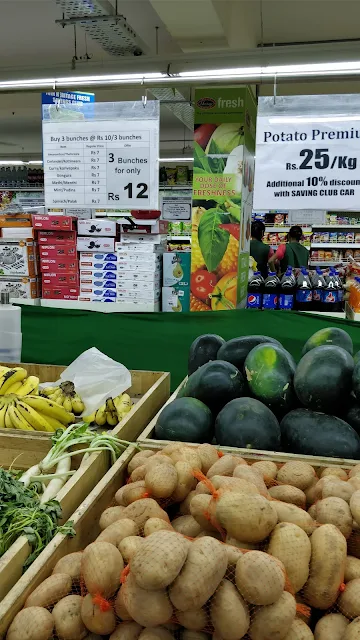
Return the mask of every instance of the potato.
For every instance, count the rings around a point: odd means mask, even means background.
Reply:
[[[125,485],[119,488],[115,495],[115,500],[118,505],[121,506],[125,507],[125,505],[123,502],[123,494],[125,490],[127,485]]]
[[[277,500],[288,503],[294,504],[300,508],[305,509],[306,503],[306,496],[304,492],[296,487],[289,485],[280,485],[278,486],[270,487],[268,491],[271,497]]]
[[[93,603],[93,598],[91,594],[87,594],[82,600],[81,611],[81,617],[87,629],[94,633],[103,635],[112,633],[116,626],[116,620],[114,612],[111,606],[108,611],[103,611],[98,605]]]
[[[349,622],[346,617],[341,614],[337,613],[331,613],[326,615],[319,620],[315,626],[314,635],[315,640],[342,640],[344,634]]]
[[[218,461],[219,457],[217,449],[211,444],[204,443],[199,445],[196,450],[201,460],[203,473],[206,475],[208,471],[214,463]]]
[[[47,608],[46,607],[54,604],[70,593],[72,586],[72,580],[70,575],[62,573],[56,573],[43,581],[27,598],[24,605],[25,608],[34,606]]]
[[[105,598],[111,597],[119,587],[120,583],[120,576],[124,566],[123,560],[119,551],[113,544],[103,541],[96,541],[85,548],[82,559],[81,566],[81,572],[88,592],[93,595],[99,593]]]
[[[117,506],[109,507],[105,509],[101,515],[99,522],[100,529],[103,530],[116,521],[121,517],[124,510],[125,506],[119,506],[121,505]]]
[[[78,595],[68,595],[57,603],[52,611],[52,615],[55,623],[55,627],[57,635],[62,640],[81,640],[87,636],[88,631],[82,620],[81,613],[82,597]]]
[[[282,562],[294,593],[300,591],[308,579],[311,553],[311,544],[309,538],[303,529],[292,523],[282,522],[275,527],[270,536],[270,542],[267,551],[267,553],[275,557]]]
[[[6,640],[48,640],[52,635],[54,624],[54,620],[52,614],[44,608],[35,606],[24,609],[17,613],[9,628],[6,636]]]
[[[247,465],[246,461],[243,458],[234,456],[230,454],[226,454],[217,460],[210,468],[206,474],[208,478],[212,478],[215,475],[219,475],[232,476],[234,470],[236,466],[241,465]]]
[[[314,504],[317,500],[322,498],[322,489],[325,478],[322,478],[322,479],[318,481],[313,484],[307,489],[304,492],[306,496],[306,502],[307,506]]]
[[[201,608],[214,593],[225,574],[227,566],[227,556],[226,547],[218,541],[207,536],[202,538],[197,539],[190,544],[187,559],[181,572],[170,587],[169,593],[171,601],[177,610],[184,611]]]
[[[228,493],[223,494],[216,502],[216,519],[227,532],[230,536],[250,542],[258,542],[264,540],[270,533],[277,523],[277,513],[274,506],[278,503],[269,502],[266,498],[260,495],[250,495],[239,493]]]
[[[339,478],[343,480],[347,480],[348,478],[347,472],[339,467],[327,467],[322,470],[321,474],[321,478],[329,476],[334,476]]]
[[[237,477],[220,476],[216,475],[211,478],[211,481],[215,489],[223,489],[227,491],[239,492],[251,494],[260,494],[261,490],[252,482],[243,478]],[[238,468],[247,470],[247,467],[240,466]]]
[[[124,588],[125,587],[121,586],[117,594],[114,605],[115,612],[118,617],[123,621],[131,621],[133,620],[126,607],[124,601]]]
[[[360,578],[360,561],[358,558],[348,555],[346,559],[345,570],[344,582],[346,583],[356,578]]]
[[[264,480],[266,485],[268,486],[268,482],[271,487],[271,479],[275,479],[278,471],[278,467],[274,462],[266,460],[262,460],[264,461],[259,461],[252,464],[251,468],[260,472]]]
[[[170,456],[163,455],[162,453],[158,453],[150,459],[145,462],[145,467],[146,465],[147,472],[151,470],[156,467],[160,467],[158,466],[163,465],[174,467],[174,464]]]
[[[310,516],[316,521],[317,507],[317,503],[316,503],[312,505],[311,505],[307,511]]]
[[[154,627],[152,628],[147,628],[142,631],[139,637],[139,640],[153,640],[174,640],[174,636],[172,635],[171,631],[163,627]]]
[[[159,531],[144,539],[143,543],[133,557],[130,564],[131,572],[135,578],[137,583],[142,589],[153,590],[165,589],[175,580],[182,568],[186,560],[190,542],[175,532],[163,531]]]
[[[352,477],[356,476],[360,474],[360,464],[358,464],[353,467],[352,468],[349,472],[349,478],[354,478]]]
[[[208,619],[206,611],[202,608],[197,609],[192,609],[184,612],[180,611],[176,611],[176,617],[180,625],[181,625],[187,629],[196,631],[200,631],[208,626]]]
[[[145,485],[146,489],[154,498],[161,499],[168,498],[172,495],[176,488],[178,483],[178,475],[174,465],[159,465],[148,470],[145,477]]]
[[[290,629],[286,635],[284,640],[313,640],[314,636],[311,630],[307,624],[302,620],[298,618],[295,618],[290,628]]]
[[[238,590],[245,600],[251,604],[260,605],[269,605],[278,600],[285,587],[285,569],[283,564],[278,560],[263,552],[254,550],[248,552],[241,557],[236,564],[235,581]]]
[[[111,635],[109,640],[138,640],[139,636],[143,629],[142,626],[135,622],[128,622],[119,624]]]
[[[331,496],[341,498],[347,502],[349,502],[352,495],[355,489],[351,484],[333,476],[324,476],[324,483],[322,489],[322,493],[321,497],[326,498]]]
[[[192,499],[196,494],[195,490],[190,492],[183,502],[179,505],[179,513],[182,515],[190,515],[190,504]]]
[[[166,455],[170,457],[172,453],[178,450],[183,448],[185,446],[184,443],[180,442],[172,442],[172,443],[165,446],[161,451],[161,455]]]
[[[128,518],[122,518],[116,521],[101,532],[96,541],[107,542],[112,544],[117,547],[123,539],[129,536],[135,536],[139,533],[139,529],[135,522]]]
[[[352,517],[359,526],[360,522],[360,490],[356,490],[351,496],[350,501],[350,509],[351,511]]]
[[[129,475],[138,467],[142,465],[146,462],[146,460],[155,455],[156,452],[151,450],[142,450],[135,454],[129,463],[127,471],[128,471]]]
[[[131,483],[134,482],[145,479],[145,477],[147,470],[146,464],[142,464],[142,465],[138,467],[134,470],[130,476],[130,479]]]
[[[145,524],[143,530],[145,538],[146,537],[158,531],[163,530],[168,530],[172,531],[173,529],[171,524],[160,518],[156,517],[157,518],[149,518]]]
[[[360,531],[356,530],[353,530],[351,535],[348,539],[348,551],[349,555],[353,556],[360,559]]]
[[[198,631],[196,631],[184,629],[181,635],[181,640],[209,640],[209,635],[205,633]]]
[[[178,449],[173,451],[170,455],[171,461],[175,464],[180,461],[186,462],[190,465],[193,470],[202,470],[202,465],[201,458],[195,447],[183,446]]]
[[[360,618],[357,618],[351,622],[346,628],[341,640],[358,640],[360,637]]]
[[[264,481],[261,473],[252,467],[242,465],[238,465],[234,470],[233,477],[240,478],[249,482],[255,485],[259,490],[260,494],[267,496],[267,488]]]
[[[197,481],[193,474],[193,470],[191,466],[188,462],[184,461],[179,461],[175,463],[175,468],[177,475],[177,484],[175,489],[170,499],[174,502],[182,502],[190,492],[196,488]]]
[[[204,494],[211,495],[211,491],[209,487],[203,482],[201,481],[196,485],[195,492],[196,496],[198,494]],[[218,477],[226,477],[224,476],[215,476]]]
[[[130,563],[129,562],[135,553],[142,544],[143,538],[139,536],[128,536],[119,543],[118,548],[122,556],[126,563]]]
[[[177,518],[172,521],[172,525],[173,529],[179,533],[188,537],[192,537],[193,538],[197,536],[202,530],[200,524],[196,521],[194,517],[190,515],[184,515],[186,516],[181,516]]]
[[[223,580],[217,590],[212,600],[211,607],[211,621],[215,630],[223,640],[240,640],[248,631],[250,624],[250,617],[247,605],[233,584],[227,580]]]
[[[215,515],[216,504],[214,500],[211,495],[200,494],[194,496],[191,501],[190,506],[190,513],[199,524],[203,530],[208,531],[216,531],[216,529],[211,523],[209,519],[206,514],[211,514],[211,517]]]
[[[256,610],[255,614],[250,627],[249,634],[251,640],[282,640],[289,631],[296,615],[296,602],[293,596],[289,593],[284,591],[278,600],[274,603],[260,608]]]
[[[332,524],[338,527],[338,528],[347,539],[350,535],[352,530],[352,518],[349,506],[345,501],[340,498],[334,497],[330,497],[319,501],[316,504],[316,514],[317,522],[323,524]]]
[[[338,605],[340,612],[344,615],[349,619],[354,619],[360,615],[360,578],[356,578],[346,583],[344,591],[340,593],[338,600]]]
[[[235,547],[241,550],[241,549],[258,550],[259,547],[260,546],[254,543],[249,543],[244,541],[238,540],[235,538],[228,535],[227,535],[225,541],[227,545],[230,545]]]
[[[127,506],[136,500],[146,497],[147,489],[145,484],[145,480],[137,480],[139,481],[129,483],[124,487],[124,491],[122,493],[122,503],[125,507]]]
[[[74,580],[79,580],[81,576],[81,569],[82,551],[68,554],[62,557],[56,564],[53,570],[52,574],[60,573],[64,573],[70,576]]]
[[[196,537],[195,539],[199,539],[205,537],[211,537],[222,542],[222,536],[220,532],[218,531],[201,531]]]
[[[230,567],[234,568],[234,566],[243,554],[243,553],[240,549],[235,546],[230,545],[226,543],[226,548],[228,559],[228,567]]]
[[[172,607],[166,590],[151,591],[143,589],[138,585],[131,570],[125,582],[122,587],[123,593],[123,600],[126,608],[132,618],[139,624],[145,627],[152,627],[164,624],[170,620],[172,616]]]
[[[358,475],[356,475],[349,478],[348,483],[349,484],[353,487],[354,490],[359,490],[360,488],[360,476]]]
[[[339,588],[344,579],[347,549],[346,539],[336,526],[329,524],[324,524],[314,531],[311,537],[311,544],[312,550],[311,557],[309,578],[304,588],[304,595],[307,603],[316,608],[324,610],[330,608],[336,601],[338,594]]]
[[[297,525],[305,531],[309,535],[313,532],[316,527],[316,524],[309,514],[295,505],[278,501],[275,501],[271,503],[274,507],[277,513],[279,523],[280,522],[289,522]]]
[[[291,485],[304,491],[305,490],[310,487],[316,475],[313,467],[308,463],[301,461],[291,461],[284,464],[279,470],[277,474],[277,480],[283,484],[287,485]]]
[[[126,507],[123,513],[123,516],[132,520],[138,525],[139,529],[142,529],[149,518],[155,517],[160,518],[169,523],[169,518],[166,512],[160,507],[156,501],[150,498],[144,498],[139,500],[138,500]]]

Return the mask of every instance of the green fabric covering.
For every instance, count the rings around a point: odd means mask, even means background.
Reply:
[[[216,333],[227,339],[250,334],[265,334],[277,339],[298,361],[304,342],[316,331],[328,326],[338,326],[348,331],[354,343],[354,352],[360,350],[360,328],[358,323],[296,312],[242,310],[207,313],[191,313],[111,314],[30,307],[23,306],[22,311],[22,326],[23,338],[22,361],[49,364],[68,364],[85,350],[93,346],[132,369],[171,371],[171,389],[175,389],[187,373],[187,359],[189,346],[196,337],[204,333]]]

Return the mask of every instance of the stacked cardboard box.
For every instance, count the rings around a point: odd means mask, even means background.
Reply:
[[[118,302],[133,302],[147,304],[155,304],[159,302],[161,293],[161,280],[162,256],[164,249],[163,245],[153,241],[153,236],[150,234],[146,236],[146,241],[129,243],[116,243],[116,248],[118,263],[117,286],[117,298]]]
[[[164,253],[163,258],[163,276],[162,299],[162,311],[167,312],[186,312],[190,310],[190,283],[191,261],[191,251],[178,250]]]
[[[15,214],[0,214],[0,228],[1,232],[0,247],[0,291],[9,291],[11,298],[26,299],[35,299],[39,297],[39,283],[37,267],[37,247],[34,241],[34,231],[30,214],[22,213]]]
[[[80,286],[79,301],[84,302],[116,302],[116,285],[117,257],[114,251],[115,245],[115,238],[117,231],[117,226],[115,221],[104,219],[91,219],[87,220],[78,220],[78,229],[79,235],[77,243],[77,247],[80,252]]]

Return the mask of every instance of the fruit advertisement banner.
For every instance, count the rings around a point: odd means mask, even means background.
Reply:
[[[254,163],[256,109],[255,102],[250,90],[245,87],[227,88],[202,88],[195,91],[194,161],[193,178],[191,285],[190,311],[231,310],[245,306],[247,288]]]

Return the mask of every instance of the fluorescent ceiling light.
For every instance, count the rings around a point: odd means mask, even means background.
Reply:
[[[7,166],[19,166],[32,164],[41,165],[43,164],[43,161],[37,160],[24,161],[20,160],[0,160],[0,165]]]
[[[28,164],[41,165],[43,165],[43,161],[41,160],[30,160],[26,163]]]
[[[287,117],[282,116],[269,118],[269,124],[291,124],[316,123],[339,122],[360,121],[360,116],[337,116],[333,116],[321,117],[305,117],[301,116]]]
[[[175,157],[163,158],[159,158],[159,162],[171,162],[169,163],[178,162],[193,162],[193,157],[185,157],[181,156],[183,157]]]

